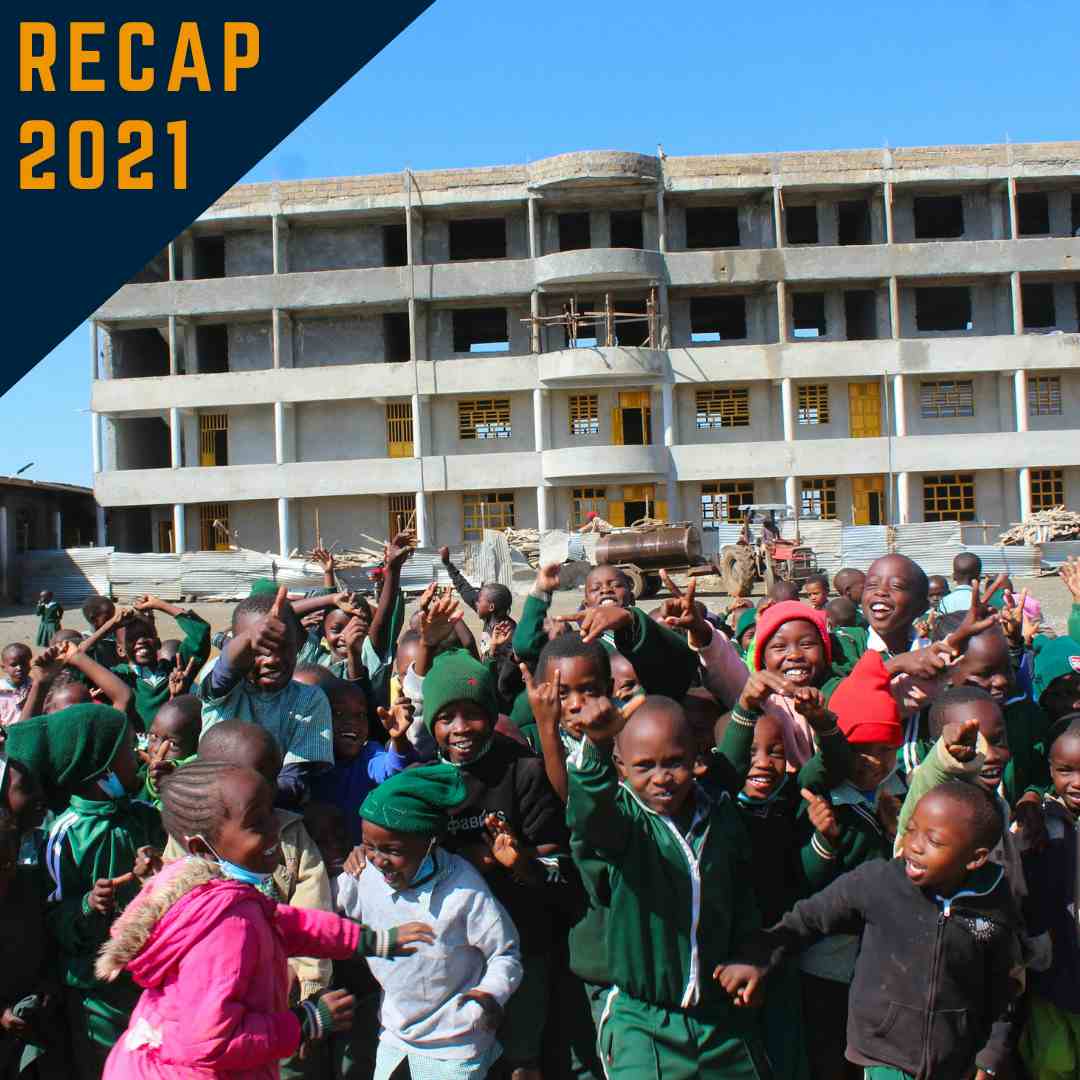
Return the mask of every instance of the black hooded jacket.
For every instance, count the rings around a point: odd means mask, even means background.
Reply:
[[[1013,975],[1021,966],[1018,932],[1022,923],[1000,867],[988,865],[976,872],[956,895],[946,900],[909,882],[902,859],[868,861],[796,906],[757,941],[771,951],[770,968],[823,936],[837,932],[863,935],[851,989],[847,1035],[848,1057],[857,1064],[891,1066],[922,1080],[958,1080],[970,1076],[974,1066],[997,1072],[1008,1055],[1012,1034],[1012,1004],[1020,988]]]

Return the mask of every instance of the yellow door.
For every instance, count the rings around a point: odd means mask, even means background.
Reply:
[[[852,523],[856,525],[875,525],[884,524],[885,488],[884,476],[858,476],[852,477],[853,494]]]
[[[609,501],[607,518],[610,524],[615,527],[624,527],[626,523],[625,520],[625,504],[621,501]]]
[[[613,445],[648,445],[651,441],[651,394],[647,391],[634,391],[632,392],[620,392],[618,408],[614,410],[613,421]]]
[[[200,540],[201,550],[216,551],[230,551],[231,533],[229,523],[229,509],[226,503],[200,504]]]
[[[881,433],[881,409],[880,386],[876,383],[849,383],[849,412],[850,434],[852,438],[871,437],[879,437]]]
[[[173,553],[175,549],[173,539],[173,524],[169,521],[158,521],[158,551],[161,553]]]
[[[659,507],[655,500],[655,485],[638,485],[636,486],[624,486],[623,491],[623,501],[621,505],[625,523],[631,525],[636,521],[645,518],[655,518],[659,516]]]
[[[203,413],[199,415],[200,433],[200,465],[205,467],[223,465],[227,464],[228,413]]]
[[[385,406],[387,435],[388,456],[392,458],[401,458],[412,457],[414,452],[412,407],[410,401],[401,403],[389,403]]]

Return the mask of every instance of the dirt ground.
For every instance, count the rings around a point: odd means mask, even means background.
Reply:
[[[1068,591],[1056,575],[1034,579],[1015,579],[1017,589],[1027,588],[1043,605],[1044,622],[1063,635],[1072,601]],[[32,645],[36,634],[38,620],[31,607],[0,607],[0,645],[21,641]],[[215,631],[228,628],[233,603],[198,603],[193,606],[196,612],[209,621]],[[582,594],[581,590],[571,590],[556,594],[553,610],[558,614],[572,612],[580,606]],[[63,625],[87,633],[90,629],[78,609],[65,613]],[[711,610],[724,611],[729,601],[725,594],[698,594]],[[168,617],[158,620],[163,639],[175,635],[170,632]],[[467,611],[467,620],[474,632],[479,632],[479,623],[472,611]],[[646,610],[651,610],[663,601],[663,597],[643,602],[641,606]],[[513,611],[515,616],[520,613],[525,598],[516,596]],[[414,599],[406,608],[410,614],[416,608]]]

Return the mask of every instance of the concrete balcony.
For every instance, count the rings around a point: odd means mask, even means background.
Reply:
[[[484,454],[464,454],[429,456],[423,457],[423,477],[425,491],[495,490],[538,486],[542,481],[540,455],[533,451],[521,452],[495,452]]]
[[[783,280],[789,283],[870,280],[882,280],[894,275],[906,280],[1033,272],[1076,271],[1080,266],[1080,238],[1027,238],[1018,240],[948,241],[885,245],[800,246],[777,249],[732,249],[667,253],[670,287],[696,286],[718,284],[747,285]]]
[[[542,452],[544,481],[554,482],[611,477],[630,479],[634,477],[654,477],[668,474],[668,450],[662,446],[623,446],[601,445],[547,450]]]
[[[673,446],[671,452],[678,481],[691,481],[828,475],[880,474],[888,471],[888,440],[884,438],[842,439],[819,440],[692,444]]]
[[[666,351],[632,347],[595,347],[562,350],[543,354],[537,357],[539,381],[546,386],[597,385],[608,383],[651,383],[665,381],[668,369]]]
[[[693,346],[668,350],[675,383],[691,383],[815,377],[832,378],[865,378],[898,373],[916,376],[950,373],[1007,372],[1020,368],[1039,370],[1071,368],[1080,364],[1080,334],[1028,334],[962,338],[931,338],[842,342],[797,342],[782,344]]]
[[[538,285],[602,282],[622,283],[637,280],[655,280],[665,276],[664,257],[659,251],[625,248],[591,248],[552,253],[535,260],[535,278]]]
[[[893,440],[893,471],[928,472],[963,470],[1067,467],[1075,465],[1080,444],[1080,429],[1068,430],[982,433],[977,435],[912,436]]]
[[[94,488],[97,501],[104,506],[139,506],[158,505],[164,502],[194,503],[257,500],[284,497],[324,497],[341,495],[394,493],[418,490],[420,475],[419,461],[413,458],[369,458],[360,460],[169,469],[126,470],[102,472],[95,476]]]

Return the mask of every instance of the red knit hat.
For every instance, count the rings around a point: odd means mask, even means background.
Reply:
[[[899,747],[904,740],[899,708],[889,688],[890,677],[879,653],[869,649],[862,657],[849,675],[839,683],[829,702],[829,708],[837,717],[838,725],[850,744],[884,744],[891,747]]]
[[[799,601],[785,601],[771,605],[759,614],[756,624],[754,643],[754,654],[755,670],[764,670],[764,649],[768,641],[785,622],[801,620],[812,623],[818,631],[823,644],[826,664],[832,663],[832,649],[826,614],[822,611],[818,611]]]

